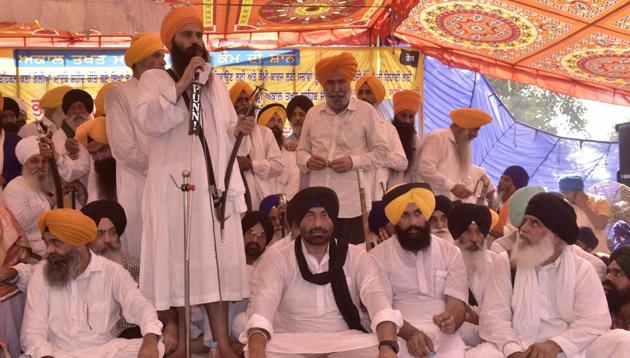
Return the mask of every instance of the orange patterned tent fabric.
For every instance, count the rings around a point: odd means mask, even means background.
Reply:
[[[491,0],[481,1],[450,1],[420,0],[394,34],[413,46],[451,66],[466,68],[498,78],[531,84],[576,97],[630,106],[630,2],[626,0],[540,0],[518,1]]]

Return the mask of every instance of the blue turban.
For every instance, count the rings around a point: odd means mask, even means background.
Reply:
[[[529,176],[526,170],[522,167],[517,165],[513,165],[505,169],[502,175],[508,176],[512,181],[517,190],[528,185]]]
[[[278,207],[280,204],[280,194],[274,194],[266,197],[262,200],[259,206],[259,211],[265,214],[267,216],[274,207]]]
[[[568,176],[560,179],[559,184],[559,188],[561,192],[576,191],[582,191],[584,188],[584,182],[581,176]]]
[[[621,246],[630,245],[630,225],[623,220],[619,220],[613,225],[612,230],[612,248],[616,249]]]
[[[376,201],[372,203],[372,207],[368,218],[369,228],[371,232],[378,235],[378,230],[389,222],[386,216],[384,211],[385,207],[382,201]]]

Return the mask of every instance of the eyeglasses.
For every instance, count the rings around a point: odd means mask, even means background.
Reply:
[[[251,237],[255,239],[261,239],[265,238],[266,240],[266,233],[264,232],[256,232],[252,230],[249,230],[245,233],[250,237]]]

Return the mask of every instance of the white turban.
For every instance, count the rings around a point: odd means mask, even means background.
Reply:
[[[40,150],[38,144],[38,136],[29,136],[19,141],[15,149],[16,156],[18,160],[22,165],[30,158],[35,155],[40,154]]]

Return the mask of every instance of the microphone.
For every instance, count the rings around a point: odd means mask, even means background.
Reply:
[[[193,81],[196,83],[200,82],[199,81],[200,71],[200,67],[202,66],[200,66],[196,68]],[[203,52],[201,49],[197,48],[195,51],[194,55],[199,57],[203,57]]]

